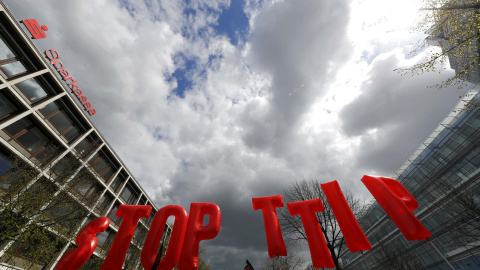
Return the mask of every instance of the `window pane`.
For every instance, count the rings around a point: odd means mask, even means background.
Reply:
[[[8,189],[15,183],[16,183],[24,178],[25,176],[24,172],[20,171],[22,170],[18,170],[12,173],[1,182],[0,187],[4,189]]]
[[[108,181],[110,178],[114,173],[112,168],[110,167],[108,167],[105,172],[101,177],[106,181]]]
[[[2,96],[0,94],[0,118],[5,116],[17,110],[16,109],[16,108]]]
[[[33,128],[28,131],[17,139],[22,145],[26,147],[29,151],[33,153],[37,151],[40,147],[47,143],[48,140],[35,128]]]
[[[5,43],[4,41],[0,39],[0,60],[11,59],[9,58],[14,58],[15,56]]]
[[[24,94],[33,102],[34,102],[48,95],[45,91],[38,83],[34,78],[28,80],[18,83],[17,86],[20,87]]]
[[[53,158],[54,158],[58,150],[57,146],[50,144],[41,152],[37,155],[37,159],[41,160],[44,164],[45,163],[49,161]]]
[[[23,64],[18,61],[15,62],[6,64],[1,66],[1,67],[7,75],[8,77],[12,77],[13,76],[27,71]]]
[[[5,129],[9,134],[13,136],[24,129],[30,125],[30,122],[24,119],[22,119],[6,127]]]
[[[46,116],[59,109],[57,105],[53,102],[47,105],[42,109],[40,109],[41,113],[45,115]]]
[[[111,186],[114,190],[116,190],[120,187],[124,180],[119,174],[112,183]]]
[[[8,172],[13,168],[13,163],[12,165],[8,159],[7,159],[2,155],[0,155],[0,176],[2,176],[6,174]]]
[[[99,201],[96,207],[101,213],[99,214],[103,214],[103,211],[109,206],[113,199],[110,195],[105,194],[105,195],[100,198],[99,197]]]
[[[79,133],[79,130],[75,127],[74,127],[68,131],[68,132],[64,134],[65,140],[66,138],[68,142],[69,141],[76,137]]]
[[[63,132],[66,128],[72,125],[72,122],[68,116],[66,116],[64,112],[59,112],[51,117],[49,120],[57,129],[59,132]]]
[[[129,187],[128,186],[126,187],[125,188],[121,196],[126,202],[129,202],[129,200],[132,195],[132,193]]]
[[[88,181],[81,181],[75,186],[75,190],[76,190],[83,196],[85,196],[90,188],[92,187],[92,183],[91,183]]]
[[[90,150],[89,153],[92,149],[93,151],[92,143],[88,140],[90,139],[86,138],[80,142],[75,146],[75,150],[80,154],[83,154],[87,152],[84,152],[88,149]]]
[[[112,222],[118,225],[121,222],[119,222],[121,218],[117,217],[116,214],[116,213],[118,209],[119,205],[115,205],[112,209],[109,216],[108,217],[111,221]]]
[[[106,242],[107,239],[110,234],[108,231],[105,231],[97,235],[98,239],[98,245],[99,247],[103,247]]]

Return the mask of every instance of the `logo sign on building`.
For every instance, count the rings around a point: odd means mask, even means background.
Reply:
[[[42,39],[47,37],[45,33],[45,31],[48,31],[48,27],[44,25],[40,26],[40,24],[34,19],[26,19],[20,22],[22,22],[23,23],[30,33],[32,35],[33,39]]]
[[[84,108],[89,114],[91,116],[95,115],[96,111],[86,97],[81,89],[77,86],[78,81],[72,78],[68,70],[65,69],[64,64],[60,60],[60,53],[54,49],[46,50],[45,53],[46,57],[51,61],[50,64],[55,67],[55,68],[65,82],[70,87],[72,91],[80,102],[84,107]]]

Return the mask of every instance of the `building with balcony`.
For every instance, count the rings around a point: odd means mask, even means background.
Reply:
[[[149,205],[153,207],[150,218],[140,220],[130,246],[124,269],[140,269],[139,259],[140,251],[157,208],[152,201],[89,119],[89,115],[59,74],[36,47],[28,33],[9,11],[4,3],[0,2],[0,204],[0,269],[54,269],[59,260],[65,252],[75,247],[74,237],[83,226],[97,217],[106,216],[112,220],[109,228],[98,236],[99,241],[95,252],[83,269],[98,269],[107,252],[122,221],[114,215],[120,204]],[[163,236],[167,238],[171,230],[167,224]]]
[[[480,109],[466,110],[466,105],[472,102],[479,102],[479,88],[474,88],[465,97],[440,124],[396,173],[394,177],[404,185],[419,203],[419,208],[413,212],[417,217],[432,234],[431,241],[456,269],[480,269]],[[426,269],[437,270],[450,268],[434,249],[428,241],[407,241],[398,229],[378,204],[374,202],[358,221],[372,245],[372,250],[364,252],[371,269]],[[360,252],[352,253],[346,250],[340,255],[345,269],[367,269]]]

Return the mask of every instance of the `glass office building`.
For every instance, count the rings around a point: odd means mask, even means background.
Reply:
[[[480,269],[480,113],[480,109],[466,110],[466,105],[479,101],[478,89],[473,89],[440,124],[400,169],[396,173],[395,178],[403,184],[418,201],[419,207],[413,212],[432,234],[431,240],[441,253],[457,269]],[[372,245],[372,250],[364,252],[369,266],[374,269],[451,269],[427,241],[407,241],[398,229],[375,201],[358,221]],[[367,269],[360,253],[351,253],[346,249],[341,256],[345,269]]]
[[[157,208],[89,119],[88,115],[68,86],[36,47],[30,36],[0,0],[0,204],[0,269],[54,269],[60,258],[70,249],[75,247],[74,236],[90,221],[101,216],[109,217],[111,222],[107,230],[98,235],[99,242],[94,254],[83,269],[97,269],[107,253],[121,222],[115,215],[120,204],[149,205],[153,208],[149,219],[140,219],[124,265],[125,269],[141,269],[139,262],[140,251]],[[50,241],[56,243],[55,249],[33,258],[31,242]],[[18,233],[7,237],[8,226],[12,227],[12,219]],[[172,230],[166,225],[164,237]],[[34,233],[26,236],[21,234],[29,232],[30,227]],[[43,235],[43,241],[38,233],[39,229]]]

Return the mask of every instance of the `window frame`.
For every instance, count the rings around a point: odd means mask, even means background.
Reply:
[[[41,109],[38,110],[44,118],[44,120],[49,122],[54,128],[62,138],[63,138],[67,141],[67,145],[76,140],[82,134],[82,130],[81,126],[72,119],[71,115],[68,111],[63,104],[59,104],[54,101],[53,103],[57,106],[57,109],[48,114],[44,114]],[[62,131],[60,131],[58,127],[50,120],[53,116],[57,115],[59,113],[63,113],[70,120],[71,124],[66,128]],[[76,127],[78,129],[78,133],[71,138],[72,139],[67,139],[64,135],[70,131],[72,129]]]
[[[21,57],[15,56],[15,57],[2,60],[0,60],[0,69],[7,79],[12,79],[29,73],[29,70],[22,61],[23,61],[23,57]],[[26,70],[26,71],[15,74],[11,76],[9,76],[5,70],[1,67],[7,64],[16,63],[14,62],[18,62],[21,63]],[[2,40],[14,55],[15,55],[15,52],[8,46],[7,42],[5,42],[3,38],[0,37]]]
[[[88,162],[89,164],[92,168],[100,177],[104,182],[104,183],[108,183],[112,178],[115,174],[116,170],[118,170],[112,163],[110,159],[101,151],[103,150],[99,150]],[[95,166],[99,161],[100,159],[104,159],[103,160],[106,164],[107,165],[103,168],[101,172],[97,171],[95,167]],[[104,175],[108,170],[110,168],[111,172],[111,173],[108,178],[105,178]]]
[[[98,194],[99,190],[101,192],[102,191],[102,187],[93,181],[89,180],[80,181],[82,180],[75,182],[72,188],[74,189],[77,196],[81,201],[88,205],[90,205],[95,202],[98,197],[99,193]],[[76,188],[83,182],[88,182],[90,185],[84,195]]]
[[[17,112],[21,111],[21,106],[20,106],[10,98],[6,95],[5,95],[4,91],[0,91],[0,99],[6,103],[8,105],[10,105],[10,107],[14,107],[15,109],[15,110],[3,116],[0,116],[0,121],[1,121],[11,116],[16,114]]]
[[[24,96],[27,98],[31,105],[35,104],[51,96],[49,93],[49,91],[44,88],[46,88],[43,84],[38,78],[39,77],[35,77],[25,80],[22,81],[15,84],[15,87],[19,89],[23,96]],[[31,99],[22,88],[19,84],[23,82],[25,82],[29,80],[34,80],[42,89],[46,94],[46,95],[36,100],[32,101]]]
[[[126,204],[132,205],[136,203],[139,199],[141,196],[141,192],[129,181],[127,183],[119,196]],[[128,188],[131,195],[126,200],[123,196],[123,195]],[[135,200],[133,201],[132,202],[132,197]]]
[[[14,141],[19,145],[33,157],[36,157],[50,146],[58,146],[52,138],[45,134],[40,127],[41,126],[37,124],[33,121],[27,118],[24,118],[17,120],[20,121],[24,120],[29,122],[29,124],[21,130],[14,134],[13,135],[5,129],[8,127],[8,126],[1,130],[10,137],[7,141],[10,142],[10,141]],[[17,139],[28,132],[34,129],[35,129],[46,139],[46,143],[42,145],[34,152],[31,151]]]

